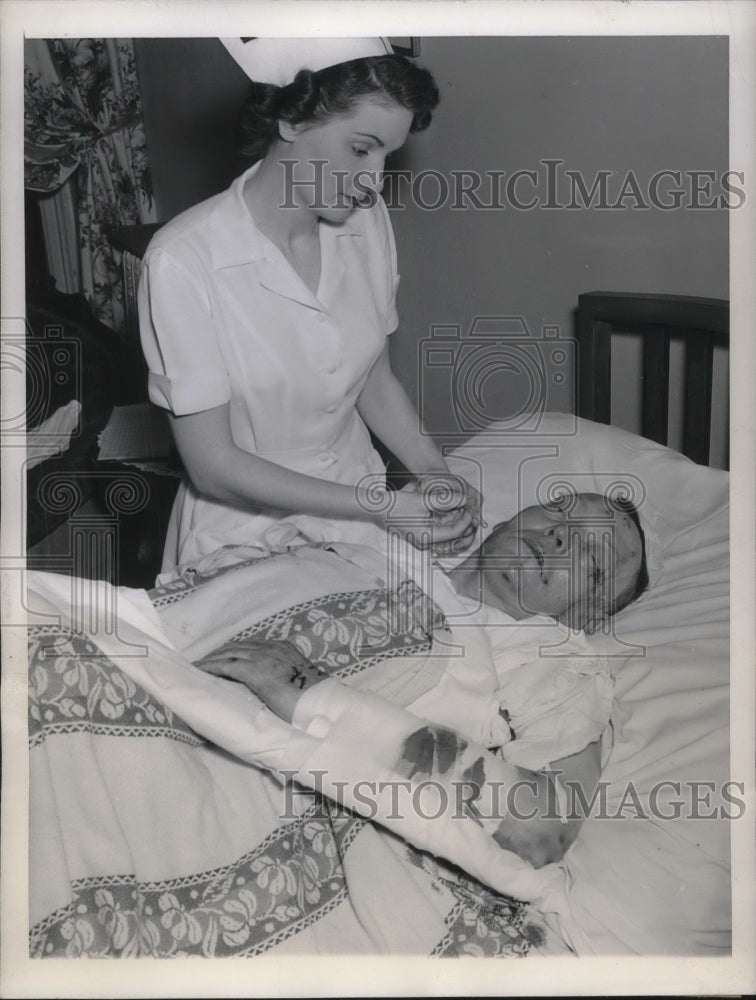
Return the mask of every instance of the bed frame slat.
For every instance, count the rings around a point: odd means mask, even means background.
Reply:
[[[681,338],[685,345],[685,364],[683,384],[683,453],[698,464],[709,464],[711,431],[713,351],[716,344],[728,345],[729,332],[729,303],[725,300],[687,296],[605,292],[590,292],[578,296],[578,382],[576,395],[578,415],[597,422],[611,424],[611,361],[612,333],[641,333],[643,345],[641,434],[666,446],[669,432],[669,403],[670,341]]]
[[[659,443],[666,443],[668,431],[669,387],[669,362],[670,340],[668,327],[655,327],[647,330],[643,337],[643,370],[642,423],[641,435]]]
[[[707,333],[702,331],[692,331],[686,343],[685,380],[685,408],[683,446],[684,453],[700,464],[707,464],[709,460],[713,358],[713,343]]]
[[[580,315],[579,347],[580,355],[579,368],[581,375],[578,388],[579,404],[579,415],[598,422],[608,423],[611,407],[611,326],[607,323],[589,316]]]

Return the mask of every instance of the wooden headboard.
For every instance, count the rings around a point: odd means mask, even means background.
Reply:
[[[688,296],[606,292],[591,292],[579,295],[578,315],[577,412],[579,416],[607,424],[611,422],[611,334],[634,333],[642,336],[641,408],[643,436],[663,444],[668,444],[669,382],[670,339],[681,338],[685,343],[682,452],[698,464],[709,465],[711,429],[713,350],[715,345],[727,345],[729,337],[729,303],[725,300]]]

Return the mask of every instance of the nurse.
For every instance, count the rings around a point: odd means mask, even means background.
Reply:
[[[453,549],[468,545],[478,521],[478,495],[449,471],[390,367],[388,337],[398,325],[395,302],[398,279],[395,244],[387,211],[379,193],[385,158],[429,123],[439,95],[430,74],[392,51],[383,39],[229,39],[223,43],[254,82],[239,123],[238,139],[255,163],[224,192],[183,213],[159,231],[147,250],[139,292],[140,325],[152,401],[166,410],[186,474],[173,508],[159,581],[165,582],[188,568],[217,565],[238,546],[276,547],[305,541],[366,540],[375,526],[388,524]],[[386,492],[384,464],[372,445],[368,427],[416,477],[415,491]]]

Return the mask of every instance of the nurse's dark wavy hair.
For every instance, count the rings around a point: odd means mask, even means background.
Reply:
[[[417,133],[426,129],[439,102],[439,92],[430,73],[403,56],[388,55],[351,60],[319,71],[301,70],[291,84],[281,87],[268,84],[254,83],[241,111],[235,130],[235,142],[240,153],[254,161],[263,157],[278,135],[278,122],[283,121],[291,125],[321,122],[350,111],[362,99],[368,97],[383,103],[394,103],[412,112],[413,116],[410,132]]]

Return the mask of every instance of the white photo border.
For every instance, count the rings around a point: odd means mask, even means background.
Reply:
[[[556,987],[561,995],[744,993],[754,990],[754,797],[753,774],[754,716],[754,456],[756,342],[752,317],[756,316],[756,146],[756,4],[750,0],[717,3],[556,0],[536,4],[522,0],[429,2],[353,0],[336,4],[290,0],[111,0],[4,0],[0,5],[2,59],[1,120],[2,321],[24,315],[22,66],[24,37],[133,37],[289,34],[293,22],[300,33],[365,34],[418,37],[433,35],[727,35],[730,39],[730,168],[746,173],[747,204],[730,216],[731,321],[731,420],[732,574],[732,757],[734,774],[749,775],[747,823],[732,824],[734,933],[732,958],[537,958],[494,965],[489,960],[262,956],[255,959],[124,960],[112,962],[28,959],[26,860],[28,836],[28,793],[26,737],[26,657],[23,629],[6,629],[3,637],[2,932],[0,995],[11,997],[209,997],[375,995],[551,995]],[[20,517],[17,484],[22,458],[15,448],[3,453],[3,551],[8,552]],[[4,619],[17,620],[22,610],[5,577],[2,591]]]

